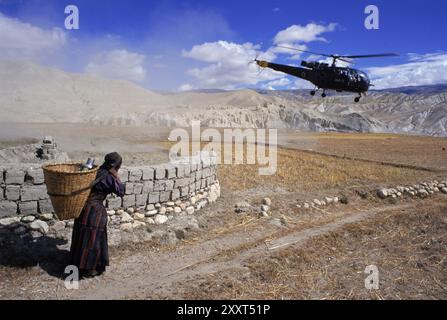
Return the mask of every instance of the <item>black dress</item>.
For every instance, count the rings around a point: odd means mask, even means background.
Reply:
[[[79,218],[75,219],[72,237],[71,250],[71,256],[72,264],[78,267],[81,273],[87,273],[95,271],[101,274],[109,264],[109,260],[107,234],[107,225],[108,217],[104,203],[107,195],[113,193],[122,198],[125,193],[125,187],[114,176],[104,169],[100,169],[96,177],[103,177],[92,189],[90,196]]]

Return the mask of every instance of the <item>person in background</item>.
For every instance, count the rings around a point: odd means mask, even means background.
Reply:
[[[122,163],[122,158],[118,153],[114,152],[105,156],[104,162],[98,171],[97,176],[92,188],[91,193],[81,214],[74,222],[70,254],[71,252],[71,263],[79,268],[80,276],[84,278],[97,276],[104,272],[109,264],[109,259],[107,233],[107,228],[108,216],[104,205],[104,201],[109,194],[113,193],[119,197],[125,196],[125,186],[121,182],[118,176],[118,172]]]

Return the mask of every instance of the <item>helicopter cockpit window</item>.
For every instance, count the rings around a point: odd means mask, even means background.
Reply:
[[[353,70],[349,69],[345,69],[345,73],[349,80],[352,81],[355,79]]]
[[[365,80],[368,80],[368,77],[366,73],[359,71],[358,74],[360,77],[361,78]]]

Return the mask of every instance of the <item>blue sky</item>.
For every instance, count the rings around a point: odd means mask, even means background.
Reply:
[[[366,69],[379,87],[447,82],[447,50],[445,13],[447,9],[447,2],[439,0],[414,1],[385,1],[341,0],[337,1],[257,0],[222,1],[204,0],[175,1],[171,0],[149,1],[138,0],[118,1],[93,0],[71,1],[41,0],[0,0],[0,53],[3,57],[25,59],[79,73],[92,73],[111,78],[127,79],[145,87],[158,90],[182,90],[202,88],[219,88],[230,89],[248,87],[279,89],[307,88],[307,83],[267,70],[260,75],[255,65],[249,65],[248,61],[256,56],[280,63],[295,64],[308,55],[276,50],[273,44],[284,44],[319,52],[345,54],[396,52],[402,55],[397,58],[358,60],[354,67]],[[64,27],[64,7],[69,4],[75,4],[80,10],[80,29],[68,31]],[[364,26],[365,6],[375,4],[379,8],[380,30],[367,30]]]

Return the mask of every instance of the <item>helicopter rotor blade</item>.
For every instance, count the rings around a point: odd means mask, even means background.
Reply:
[[[283,46],[279,45],[275,45],[275,47],[286,49],[293,50],[306,53],[317,55],[329,57],[333,57],[334,56],[330,55],[319,53],[309,51],[305,50],[303,50],[291,47]]]
[[[352,59],[363,58],[367,58],[384,57],[392,57],[399,56],[398,54],[394,53],[383,53],[385,54],[380,54],[362,55],[353,55],[347,56],[349,55],[342,55],[338,57]]]
[[[350,61],[344,60],[341,59],[345,58],[352,59],[361,58],[365,58],[386,57],[392,57],[399,56],[399,54],[393,53],[376,54],[364,55],[336,55],[332,54],[332,55],[304,50],[299,49],[291,47],[283,46],[279,45],[275,45],[275,47],[287,49],[306,53],[318,55],[328,57],[334,58],[338,60],[342,60],[342,61],[349,62]]]
[[[339,60],[350,64],[354,64],[354,62],[350,60],[347,60],[343,58],[337,57],[332,57],[336,60]]]
[[[345,56],[331,55],[320,53],[313,52],[311,51],[303,50],[295,48],[283,46],[276,45],[275,47],[276,47],[293,50],[306,53],[322,56],[328,57],[333,59],[338,60],[351,64],[354,62],[352,61],[350,61],[342,58]]]

